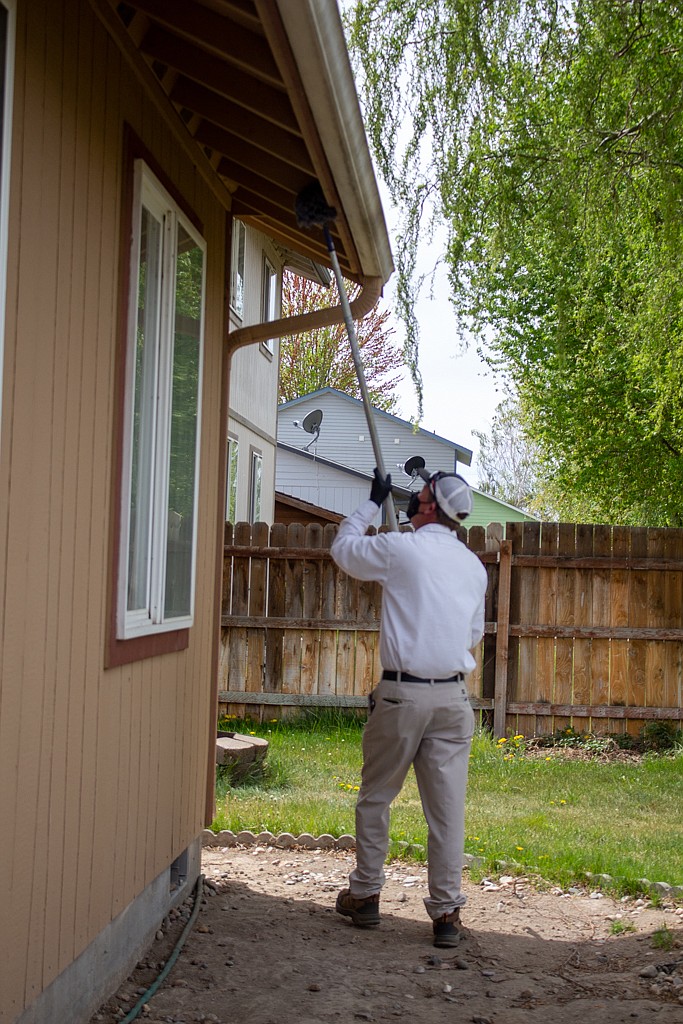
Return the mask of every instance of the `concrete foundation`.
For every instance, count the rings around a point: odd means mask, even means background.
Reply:
[[[200,873],[202,836],[198,836],[179,859],[183,872],[173,871],[171,866],[163,872],[100,933],[75,961],[66,968],[16,1020],[15,1024],[87,1024],[92,1015],[117,989],[152,943],[156,932],[167,913],[191,894]]]

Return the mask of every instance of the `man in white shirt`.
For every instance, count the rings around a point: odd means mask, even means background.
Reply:
[[[364,731],[362,779],[356,809],[356,866],[349,876],[349,888],[339,892],[335,909],[361,928],[380,924],[379,895],[385,879],[383,866],[387,855],[390,805],[400,791],[412,763],[428,828],[428,897],[423,901],[433,924],[434,946],[454,947],[464,935],[459,912],[467,900],[461,891],[466,783],[474,717],[464,680],[476,665],[471,651],[481,640],[484,630],[484,601],[488,578],[481,561],[458,540],[454,529],[472,510],[472,496],[467,483],[456,474],[419,471],[426,483],[421,491],[412,495],[407,513],[415,532],[390,532],[368,537],[365,532],[391,490],[391,477],[381,478],[376,468],[370,498],[341,523],[330,554],[341,568],[354,578],[379,581],[383,586],[380,637],[381,680],[369,698],[369,717]]]

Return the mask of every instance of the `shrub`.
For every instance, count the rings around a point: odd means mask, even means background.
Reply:
[[[641,730],[640,735],[644,751],[659,751],[670,750],[683,744],[683,731],[677,727],[675,723],[670,721],[652,721],[646,723]]]

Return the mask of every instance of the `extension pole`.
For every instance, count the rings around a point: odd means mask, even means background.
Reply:
[[[340,300],[350,344],[355,368],[357,376],[376,463],[378,471],[383,478],[387,476],[384,463],[367,387],[353,319],[334,243],[328,226],[324,224],[323,229],[337,284]],[[398,525],[393,500],[391,493],[385,501],[388,524],[391,531],[398,532]]]

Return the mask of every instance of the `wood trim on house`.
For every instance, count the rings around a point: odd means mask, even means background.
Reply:
[[[125,397],[128,367],[128,313],[131,286],[130,243],[132,228],[135,160],[143,159],[199,232],[203,231],[202,222],[150,151],[128,123],[123,126],[121,227],[119,237],[119,266],[117,312],[117,345],[115,391],[115,422],[110,543],[111,559],[111,578],[108,635],[104,659],[105,668],[113,668],[144,659],[181,651],[189,646],[190,630],[186,628],[126,639],[117,638],[117,617],[116,598],[118,587],[122,517],[122,489]]]

